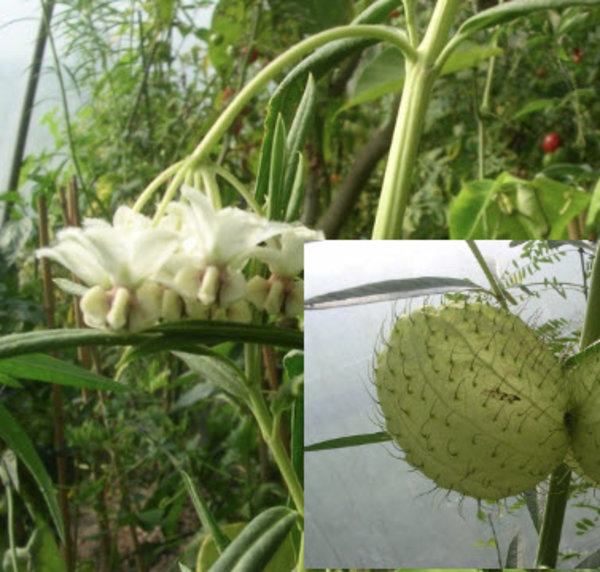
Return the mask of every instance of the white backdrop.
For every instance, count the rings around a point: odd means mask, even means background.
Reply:
[[[481,567],[498,568],[498,549],[504,562],[511,537],[520,529],[525,541],[525,565],[532,566],[537,544],[536,532],[524,507],[507,516],[506,506],[515,504],[513,499],[499,509],[488,505],[482,507],[490,514],[498,540],[498,547],[487,543],[495,537],[488,519],[477,520],[477,501],[441,491],[431,492],[435,485],[397,457],[399,452],[389,443],[305,453],[306,505],[306,568],[344,567],[455,568]],[[379,431],[371,381],[372,358],[382,335],[387,335],[395,313],[402,312],[407,302],[401,301],[319,310],[306,310],[305,315],[305,441],[307,445],[327,439]],[[327,241],[307,244],[305,248],[305,299],[329,292],[374,281],[424,276],[444,276],[470,279],[485,287],[489,286],[466,243],[461,241]],[[577,327],[581,324],[585,302],[581,293],[570,293],[568,302],[552,291],[545,291],[540,300],[528,301],[523,316],[534,314],[539,323],[551,317],[565,316]],[[600,545],[597,533],[575,536],[575,522],[582,517],[596,518],[593,511],[568,507],[561,549],[576,549],[584,556]],[[477,243],[493,271],[501,273],[521,252],[504,241],[483,241]],[[535,274],[530,283],[555,274],[559,280],[581,283],[581,273],[577,251],[569,247],[567,256],[549,272]],[[419,306],[419,299],[412,299],[411,306]]]

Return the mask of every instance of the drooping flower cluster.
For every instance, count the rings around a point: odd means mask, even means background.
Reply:
[[[303,245],[305,241],[321,239],[323,234],[300,225],[269,221],[253,213],[232,207],[215,210],[206,195],[189,187],[182,187],[182,202],[171,202],[165,215],[155,227],[150,219],[122,205],[116,212],[112,224],[96,219],[86,219],[82,228],[68,228],[59,232],[57,246],[39,249],[36,256],[54,259],[72,272],[87,286],[80,303],[85,323],[91,327],[135,331],[148,327],[162,320],[171,321],[186,317],[247,322],[252,318],[249,302],[271,314],[295,316],[301,313],[303,304],[303,282],[298,276],[303,269]],[[272,275],[268,278],[254,276],[248,283],[242,271],[251,258],[267,263]]]

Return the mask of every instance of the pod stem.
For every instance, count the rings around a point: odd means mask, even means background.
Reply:
[[[550,484],[547,497],[547,501],[540,535],[540,539],[535,568],[555,568],[557,560],[562,529],[568,496],[571,473],[569,467],[563,463],[551,474]]]
[[[536,567],[545,567],[554,568],[556,565],[561,533],[568,497],[571,472],[567,464],[561,464],[551,475],[550,484],[536,561]],[[600,242],[596,250],[592,271],[589,297],[586,309],[586,314],[580,340],[580,352],[595,341],[600,338]]]

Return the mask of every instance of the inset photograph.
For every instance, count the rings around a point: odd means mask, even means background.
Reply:
[[[600,503],[594,483],[600,482],[600,351],[594,343],[600,336],[600,264],[595,264],[596,245],[583,241],[327,241],[305,245],[305,567],[310,568],[593,568],[600,559],[600,542],[597,531]]]

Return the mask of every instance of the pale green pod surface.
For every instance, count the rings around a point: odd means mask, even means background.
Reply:
[[[406,460],[441,487],[479,498],[494,500],[530,490],[560,464],[567,452],[569,437],[565,421],[568,399],[561,365],[531,328],[515,315],[489,305],[477,303],[455,303],[436,308],[426,307],[399,318],[377,359],[375,381],[379,401],[388,432],[404,452]]]
[[[600,354],[596,352],[585,357],[570,373],[571,404],[570,411],[571,449],[575,462],[572,466],[575,471],[596,484],[600,483]]]

